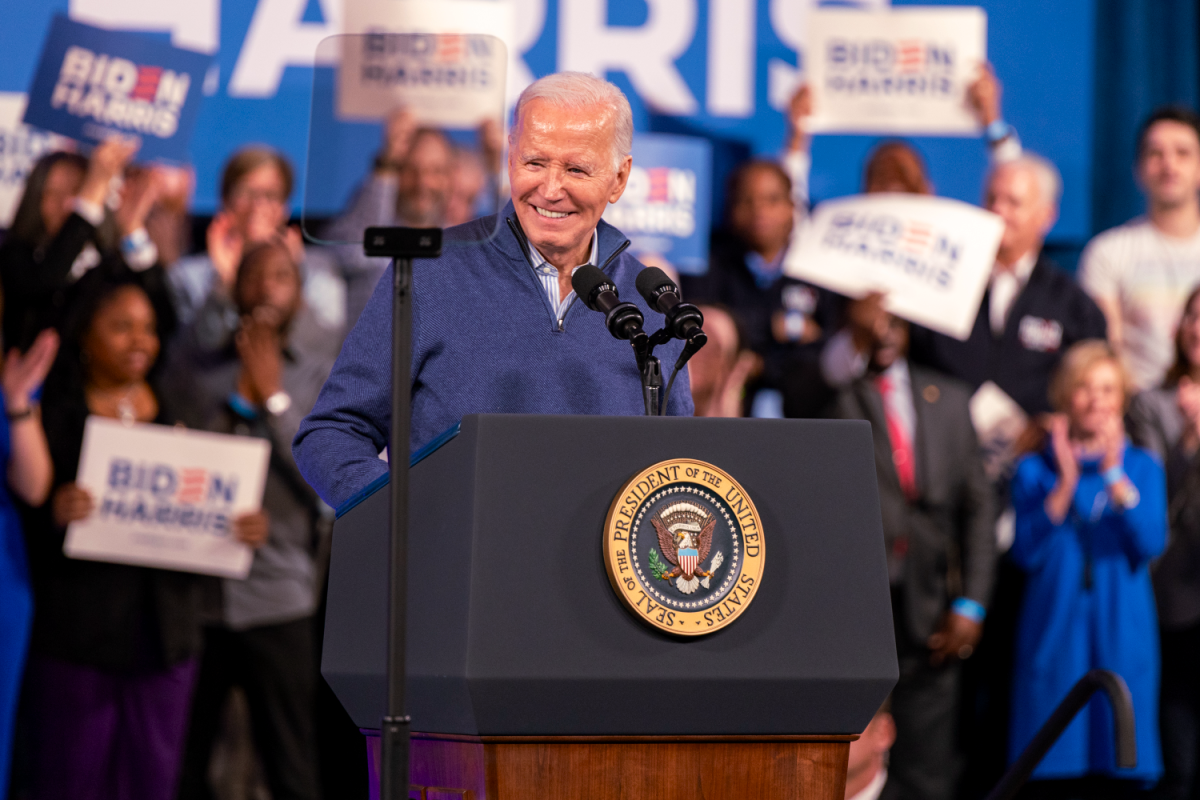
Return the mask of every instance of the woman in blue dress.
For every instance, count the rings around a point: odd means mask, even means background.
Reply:
[[[44,331],[25,355],[13,349],[4,361],[0,374],[5,419],[0,421],[0,457],[5,465],[6,480],[0,483],[0,799],[8,792],[14,720],[32,621],[32,597],[20,520],[12,496],[32,506],[41,505],[46,499],[52,480],[51,460],[33,395],[44,379],[54,359],[58,344],[57,335],[52,331]]]
[[[1111,712],[1106,701],[1097,697],[1076,718],[1034,772],[1029,796],[1063,798],[1123,797],[1151,784],[1162,772],[1158,727],[1159,641],[1149,562],[1164,549],[1167,527],[1164,470],[1152,455],[1127,443],[1122,420],[1128,396],[1125,374],[1106,342],[1090,339],[1068,349],[1051,387],[1051,401],[1058,412],[1052,420],[1050,447],[1019,462],[1012,488],[1017,530],[1010,555],[1028,576],[1017,635],[1009,756],[1015,759],[1079,678],[1095,667],[1112,670],[1124,679],[1132,695],[1136,721],[1137,767],[1119,770],[1115,765]]]

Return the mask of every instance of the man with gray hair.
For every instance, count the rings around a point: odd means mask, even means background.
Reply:
[[[1041,251],[1044,239],[1057,219],[1061,180],[1058,170],[1049,160],[1025,150],[1019,157],[998,163],[988,175],[983,206],[1001,217],[1005,224],[992,273],[970,336],[965,342],[914,324],[911,331],[910,359],[967,382],[973,391],[990,380],[1032,416],[1050,412],[1047,386],[1063,352],[1082,339],[1105,337],[1105,315],[1086,293]],[[822,375],[828,383],[841,389],[865,372],[871,332],[884,330],[888,321],[880,295],[873,295],[850,307],[847,328],[831,339],[822,356]]]
[[[1045,158],[1026,151],[1018,158],[998,164],[988,176],[983,206],[1002,217],[1005,224],[992,274],[970,337],[964,342],[914,325],[910,358],[966,381],[974,390],[989,380],[1011,397],[1031,416],[1049,412],[1048,385],[1063,352],[1080,339],[1104,338],[1106,326],[1103,313],[1079,286],[1041,251],[1044,240],[1057,218],[1061,181],[1057,168]]]
[[[630,345],[609,335],[603,315],[589,311],[571,289],[571,275],[584,264],[603,269],[624,300],[637,304],[648,321],[654,316],[635,290],[635,279],[642,266],[625,251],[630,241],[600,218],[608,204],[622,196],[631,169],[632,117],[628,101],[616,86],[589,74],[567,72],[548,76],[530,85],[518,100],[509,141],[508,170],[512,199],[499,214],[446,230],[442,257],[415,262],[412,277],[413,328],[411,450],[417,451],[472,413],[642,415],[640,377]],[[313,409],[296,436],[293,453],[305,478],[329,504],[338,507],[388,471],[378,456],[389,440],[391,399],[390,373],[392,277],[385,273],[348,339]],[[686,370],[665,403],[669,415],[691,415],[693,410]],[[664,362],[676,361],[683,343],[665,345]]]

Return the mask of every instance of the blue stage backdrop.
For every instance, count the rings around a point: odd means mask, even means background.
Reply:
[[[518,36],[524,65],[534,77],[560,69],[603,71],[630,95],[638,130],[704,136],[713,140],[714,221],[720,221],[723,178],[740,157],[777,152],[785,129],[780,111],[795,81],[801,32],[797,7],[818,0],[517,0]],[[312,55],[320,39],[337,32],[342,0],[41,0],[35,3],[9,3],[0,35],[0,92],[26,92],[53,14],[66,12],[78,20],[120,29],[147,31],[179,45],[216,56],[204,84],[205,98],[190,146],[198,178],[196,212],[209,213],[216,207],[218,175],[224,160],[240,145],[252,141],[272,143],[302,166],[305,158]],[[1094,0],[986,0],[989,54],[1004,85],[1004,114],[1018,129],[1026,146],[1054,159],[1065,177],[1062,214],[1051,238],[1067,245],[1081,242],[1091,233],[1090,178],[1093,133]],[[986,166],[985,146],[977,139],[921,138],[915,141],[928,159],[938,193],[977,203]],[[856,192],[863,160],[876,137],[821,136],[814,145],[813,198],[819,199]],[[319,213],[334,214],[361,175],[346,174],[343,191],[325,199]],[[364,173],[374,153],[364,151],[361,161]],[[293,195],[298,213],[302,191]]]

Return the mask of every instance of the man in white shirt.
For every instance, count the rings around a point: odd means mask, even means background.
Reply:
[[[1177,106],[1157,110],[1144,122],[1139,135],[1136,175],[1147,198],[1147,215],[1097,235],[1086,248],[1080,263],[1080,281],[1107,316],[1109,341],[1125,363],[1138,389],[1157,387],[1174,358],[1173,343],[1184,299],[1200,279],[1200,118],[1194,112]]]

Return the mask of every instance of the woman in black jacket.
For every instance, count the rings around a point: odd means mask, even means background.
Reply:
[[[62,551],[67,525],[91,515],[95,501],[75,481],[87,417],[92,414],[133,423],[175,423],[175,417],[161,404],[151,371],[159,352],[160,335],[154,310],[137,274],[114,280],[91,279],[66,327],[62,352],[44,388],[43,420],[56,478],[49,503],[27,515],[26,532],[34,591],[35,613],[26,694],[31,725],[33,798],[107,798],[130,797],[169,800],[175,791],[199,649],[201,617],[214,579],[182,572],[68,558]],[[260,513],[240,517],[234,524],[234,535],[250,544],[266,538],[266,517]]]
[[[123,139],[111,139],[96,146],[88,159],[75,153],[55,152],[40,159],[30,174],[10,231],[0,247],[0,283],[4,295],[3,347],[27,350],[41,330],[60,327],[83,291],[80,279],[87,274],[114,278],[130,272],[143,273],[140,281],[149,293],[164,331],[174,331],[175,318],[159,256],[145,229],[145,220],[158,195],[160,176],[152,170],[131,181],[120,181],[138,146]],[[107,209],[109,198],[115,193],[119,199],[114,212]]]

